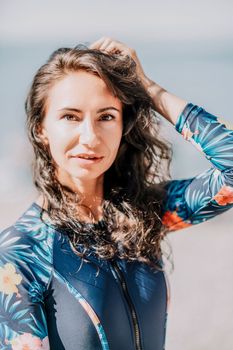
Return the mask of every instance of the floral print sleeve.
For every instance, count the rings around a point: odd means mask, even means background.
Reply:
[[[37,221],[33,222],[33,218],[29,221],[22,216],[22,220],[17,221],[15,225],[4,230],[0,235],[0,350],[35,350],[40,349],[49,350],[49,345],[45,313],[43,300],[50,280],[51,270],[51,241],[49,236],[42,226],[38,227]]]
[[[164,186],[167,194],[163,204],[162,222],[170,232],[174,231],[196,224],[206,221],[226,211],[233,207],[233,127],[226,121],[207,112],[201,107],[188,103],[179,117],[174,127],[182,135],[184,139],[190,142],[209,160],[213,167],[211,167],[199,175],[189,179],[173,180],[166,182]]]

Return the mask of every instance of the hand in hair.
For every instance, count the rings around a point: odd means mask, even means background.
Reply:
[[[107,37],[103,37],[93,43],[88,47],[91,49],[97,49],[104,52],[111,54],[112,53],[126,55],[130,56],[135,62],[136,64],[136,68],[138,77],[141,81],[145,88],[148,89],[154,82],[148,78],[145,74],[141,64],[138,58],[135,50],[116,40]]]
[[[93,49],[97,49],[103,51],[107,53],[118,53],[124,55],[128,55],[135,61],[136,65],[136,69],[138,77],[147,91],[151,97],[154,103],[154,109],[170,122],[175,125],[179,116],[181,112],[187,104],[187,101],[169,92],[158,84],[152,80],[147,77],[144,72],[141,64],[138,58],[135,50],[118,41],[112,39],[107,37],[103,37],[91,44],[89,48]]]

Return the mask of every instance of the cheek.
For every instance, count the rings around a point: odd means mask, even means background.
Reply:
[[[110,133],[108,133],[107,137],[107,141],[108,147],[112,157],[115,157],[118,151],[122,136],[122,132],[121,128],[117,128]]]
[[[60,156],[65,152],[65,150],[68,140],[67,133],[66,133],[60,128],[54,126],[54,127],[49,130],[48,135],[48,139],[51,152],[52,155],[54,159],[55,159]]]

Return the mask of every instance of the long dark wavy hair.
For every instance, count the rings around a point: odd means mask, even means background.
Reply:
[[[41,219],[45,213],[54,227],[68,236],[72,249],[83,259],[90,250],[100,258],[109,259],[116,257],[144,262],[160,270],[162,254],[161,244],[166,235],[166,230],[161,220],[161,206],[165,196],[164,183],[171,178],[169,169],[172,156],[172,148],[170,143],[159,137],[160,121],[155,113],[152,100],[140,81],[136,72],[136,64],[130,56],[124,56],[120,54],[108,54],[95,49],[90,49],[82,44],[72,48],[60,48],[53,52],[46,63],[37,70],[25,103],[27,118],[26,125],[28,136],[34,151],[34,159],[32,166],[34,184],[47,203],[47,209],[42,209]],[[56,177],[55,165],[50,152],[49,145],[43,143],[39,130],[45,114],[45,106],[51,86],[69,74],[82,69],[103,79],[111,92],[121,100],[123,107],[123,134],[117,156],[113,164],[104,174],[103,222],[88,224],[82,221],[77,212],[82,197],[69,188],[61,184]]]

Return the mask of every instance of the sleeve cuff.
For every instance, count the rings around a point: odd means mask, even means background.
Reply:
[[[185,124],[187,119],[198,106],[195,105],[191,103],[188,103],[183,110],[179,116],[175,125],[174,126],[176,130],[180,133],[181,133]]]

